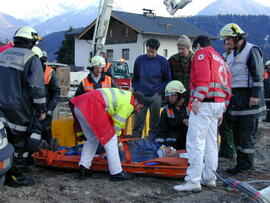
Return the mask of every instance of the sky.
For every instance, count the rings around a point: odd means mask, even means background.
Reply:
[[[55,4],[60,3],[64,4],[67,6],[74,6],[78,8],[86,6],[90,4],[98,4],[98,0],[22,0],[1,0],[0,12],[3,12],[18,18],[23,18],[27,17],[37,10],[37,8],[55,9]],[[141,13],[142,8],[149,8],[154,9],[156,14],[159,15],[168,16],[165,6],[163,4],[163,0],[114,0],[114,6],[118,6],[122,8],[128,12],[134,12]],[[178,11],[175,16],[181,16],[194,15],[204,8],[208,5],[212,3],[217,0],[194,0],[183,9]],[[270,0],[253,0],[264,5],[270,6]]]

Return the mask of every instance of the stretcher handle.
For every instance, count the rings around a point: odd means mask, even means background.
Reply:
[[[64,150],[57,151],[53,152],[55,151],[48,151],[47,158],[47,164],[50,165],[54,162],[52,161],[56,161],[55,160],[58,154],[59,156],[59,158],[63,158],[63,157],[68,150],[66,149],[62,149]]]

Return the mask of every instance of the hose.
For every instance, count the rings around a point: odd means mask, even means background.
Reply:
[[[227,179],[222,178],[219,174],[215,172],[216,176],[224,183],[229,186],[233,188],[236,188],[246,194],[254,200],[259,203],[269,203],[269,201],[264,198],[256,189],[248,184],[249,183],[239,181],[233,178],[225,178]],[[252,182],[254,182],[253,180]]]
[[[254,180],[252,181],[247,181],[246,183],[250,184],[255,183],[270,183],[270,180]]]

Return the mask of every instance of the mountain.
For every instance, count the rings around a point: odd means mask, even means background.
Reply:
[[[98,5],[98,1],[94,0],[79,1],[69,0],[55,0],[51,1],[40,1],[37,7],[29,12],[24,14],[24,17],[22,17],[23,20],[27,22],[32,26],[34,26],[42,23],[51,18],[65,14],[70,12],[77,11],[81,9],[85,8],[91,5]]]
[[[270,15],[270,7],[265,6],[258,3],[252,0],[218,0],[213,3],[209,5],[198,13],[197,15],[224,15],[228,14],[241,15]]]
[[[246,40],[260,47],[264,56],[264,60],[270,60],[270,31],[269,33],[270,27],[270,16],[260,15],[262,16],[250,16],[252,15],[247,16],[233,15],[220,15],[216,16],[200,16],[186,17],[182,19],[192,24],[213,35],[218,39],[220,38],[219,33],[223,26],[229,23],[237,23],[248,35]],[[223,44],[223,40],[214,40],[213,45],[217,50],[220,54],[224,51]],[[256,24],[255,29],[253,28]]]
[[[44,36],[51,33],[60,31],[64,30],[68,30],[69,27],[81,27],[86,26],[92,22],[96,17],[98,10],[98,8],[94,5],[92,5],[85,8],[74,11],[61,15],[51,18],[40,24],[33,27],[38,31],[38,33],[42,36]]]
[[[48,4],[33,11],[31,11],[31,14],[26,14],[26,17],[22,18],[32,26],[43,23],[45,21],[56,16],[64,14],[75,10],[77,9],[73,6],[68,4],[68,5],[61,3],[63,4],[58,3],[60,4]]]
[[[0,36],[0,41],[4,42],[7,40],[5,39],[11,40],[13,35],[18,28],[24,25],[28,25],[29,24],[21,19],[16,18],[4,13],[1,13],[0,11],[0,31],[1,29]]]
[[[56,57],[55,52],[61,47],[62,43],[62,42],[65,38],[65,35],[66,31],[62,31],[58,32],[55,32],[45,36],[42,40],[40,44],[40,47],[41,49],[46,51],[48,55],[48,60],[51,62],[56,61]]]

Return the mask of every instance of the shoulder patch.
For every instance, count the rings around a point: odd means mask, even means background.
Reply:
[[[200,54],[199,56],[198,54],[198,60],[203,60],[205,58],[204,54]]]

